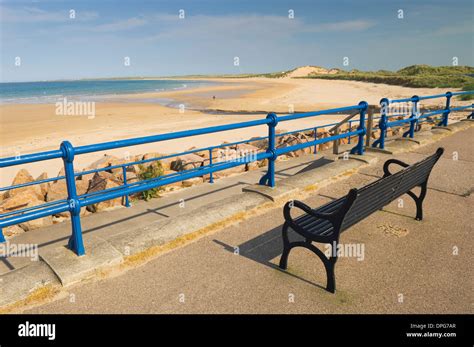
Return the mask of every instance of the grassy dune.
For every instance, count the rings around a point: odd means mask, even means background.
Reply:
[[[425,65],[413,65],[394,72],[385,70],[373,71],[367,71],[353,70],[349,71],[339,70],[339,72],[331,75],[325,74],[311,74],[304,78],[334,79],[337,80],[349,80],[396,85],[419,88],[461,88],[464,90],[474,90],[474,67],[466,66],[447,66],[433,67]],[[473,94],[460,97],[465,100],[474,99]]]

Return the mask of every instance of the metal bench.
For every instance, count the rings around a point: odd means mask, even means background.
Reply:
[[[432,168],[444,152],[444,148],[438,148],[434,154],[414,164],[410,165],[399,160],[391,159],[385,162],[383,168],[384,173],[383,177],[359,189],[351,189],[347,195],[334,201],[328,203],[316,209],[312,209],[301,201],[290,201],[285,204],[283,211],[285,222],[282,229],[282,234],[284,247],[279,267],[286,270],[289,253],[295,247],[304,247],[315,253],[322,261],[325,267],[327,275],[327,283],[326,288],[330,293],[335,293],[335,279],[334,270],[337,259],[337,252],[328,257],[319,249],[311,243],[313,242],[326,243],[336,247],[339,242],[340,233],[382,208],[405,193],[414,199],[416,206],[416,220],[422,220],[423,216],[422,204],[427,192],[427,184]],[[305,238],[305,241],[299,241],[289,242],[288,231],[290,227],[296,232]],[[293,206],[303,210],[305,214],[296,218],[292,218],[290,211]],[[404,169],[392,174],[389,169],[391,164],[397,164]],[[418,196],[410,190],[416,187],[422,187]]]

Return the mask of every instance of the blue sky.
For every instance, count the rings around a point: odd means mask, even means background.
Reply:
[[[469,0],[379,0],[283,1],[279,0],[161,1],[107,1],[27,1],[0,1],[1,81],[29,81],[122,76],[154,76],[223,73],[248,73],[282,71],[303,65],[369,70],[384,69],[394,70],[411,64],[451,65],[453,57],[457,57],[460,65],[474,65],[474,2]],[[185,19],[178,18],[180,9],[185,10]],[[15,57],[21,57],[21,66],[15,66]],[[130,57],[130,66],[124,66],[124,57]],[[349,66],[343,66],[343,57],[349,57]],[[397,18],[399,9],[403,10],[404,19]],[[294,11],[294,19],[288,18],[289,9]],[[70,9],[75,10],[75,19],[70,18]],[[234,57],[239,57],[239,66],[234,66]]]

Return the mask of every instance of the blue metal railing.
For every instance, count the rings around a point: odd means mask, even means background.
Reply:
[[[367,102],[361,102],[357,105],[312,112],[279,116],[270,112],[265,119],[230,124],[117,141],[74,147],[69,141],[64,141],[58,150],[49,151],[0,159],[0,168],[55,159],[62,159],[65,174],[57,177],[0,188],[0,192],[41,184],[65,180],[67,188],[67,198],[0,214],[0,243],[5,241],[1,228],[40,218],[66,212],[71,214],[72,232],[68,246],[79,255],[85,254],[80,217],[81,208],[101,202],[122,197],[125,206],[129,207],[129,195],[193,178],[209,175],[209,182],[213,184],[213,173],[257,161],[268,159],[268,170],[258,183],[275,187],[275,162],[278,156],[305,148],[314,147],[313,153],[317,153],[317,145],[345,138],[350,142],[353,137],[359,138],[356,145],[350,152],[361,155],[364,153],[365,119],[368,107]],[[267,125],[269,135],[250,139],[191,150],[174,154],[130,162],[79,172],[74,171],[74,158],[79,155],[120,148],[233,130],[253,127]],[[144,164],[203,151],[209,151],[208,165],[203,158],[203,166],[145,180],[129,182],[127,178],[127,168],[135,165]],[[347,132],[318,139],[318,130],[338,123],[329,124],[276,134],[276,130],[278,123],[305,118],[347,112],[359,112],[359,120],[348,120],[349,127]],[[122,170],[123,185],[94,192],[78,195],[76,188],[76,177],[116,169]],[[414,127],[420,120],[439,114],[443,115],[442,124],[447,124],[447,118],[450,112],[463,110],[473,106],[451,108],[448,100],[447,105],[443,110],[426,113],[420,116],[413,112],[410,118],[392,121],[390,119],[404,114],[388,115],[382,108],[379,126],[381,137],[378,141],[382,149],[387,127],[410,123],[409,135],[413,137]],[[267,147],[265,151],[231,160],[213,161],[213,151],[220,148],[258,141],[267,140]],[[314,130],[314,140],[278,148],[276,139],[281,136]],[[454,95],[469,94],[474,92],[460,92],[421,97],[394,100],[382,99],[386,104],[404,102],[412,102],[417,104],[419,100],[445,97],[449,100]],[[353,123],[357,123],[357,129],[353,130]],[[473,118],[474,111],[469,117]]]
[[[398,99],[390,100],[386,98],[381,99],[380,103],[381,109],[381,114],[379,122],[380,135],[378,139],[372,143],[372,147],[384,149],[385,147],[385,141],[387,134],[387,129],[404,125],[409,123],[409,129],[402,136],[413,138],[415,132],[419,126],[420,122],[426,121],[430,117],[441,115],[441,118],[437,125],[440,126],[447,126],[449,115],[452,112],[466,110],[474,107],[474,103],[473,105],[451,108],[451,98],[454,96],[461,95],[474,94],[474,91],[465,91],[463,92],[445,92],[447,93],[428,96],[419,96],[415,95],[410,98]],[[436,98],[446,98],[445,106],[444,109],[421,114],[418,110],[418,105],[421,100],[435,99]],[[403,116],[407,114],[389,115],[389,106],[396,103],[411,103],[411,112],[408,118],[404,118],[392,121],[390,121],[390,118],[396,116]],[[467,117],[472,119],[472,114]]]
[[[351,152],[360,155],[364,154],[365,118],[368,106],[367,102],[361,102],[357,105],[314,112],[278,116],[274,113],[269,113],[265,119],[230,124],[130,139],[75,147],[68,141],[62,142],[60,148],[56,150],[0,159],[0,168],[54,159],[62,159],[65,174],[58,177],[46,179],[0,188],[0,192],[61,180],[66,180],[67,198],[0,214],[0,243],[5,241],[2,228],[36,219],[67,212],[71,214],[72,233],[67,246],[78,255],[84,255],[85,251],[82,238],[82,230],[80,216],[81,208],[101,202],[121,197],[125,198],[125,205],[129,206],[129,195],[192,178],[209,175],[211,184],[213,180],[213,173],[264,159],[268,160],[268,170],[259,183],[271,187],[275,187],[275,162],[278,156],[291,152],[314,146],[315,154],[317,145],[345,138],[358,137],[358,142]],[[268,136],[187,151],[176,154],[121,164],[80,172],[74,172],[74,160],[76,156],[96,152],[139,145],[239,129],[243,129],[267,124],[268,130]],[[202,151],[209,150],[209,163],[200,167],[182,171],[167,175],[131,183],[127,181],[127,167],[145,163]],[[275,129],[279,123],[299,119],[338,113],[356,111],[360,114],[357,130],[353,131],[351,125],[348,132],[318,139],[317,129],[336,124],[331,124],[278,134]],[[123,185],[95,192],[78,195],[76,188],[76,178],[83,175],[121,168],[123,176]],[[212,151],[217,148],[251,142],[260,140],[268,140],[266,151],[229,160],[214,162]],[[276,144],[276,138],[288,134],[314,130],[314,140],[279,148]]]

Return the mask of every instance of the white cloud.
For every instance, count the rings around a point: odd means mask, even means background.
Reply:
[[[29,7],[13,8],[4,6],[0,6],[0,17],[3,22],[18,23],[35,23],[42,22],[59,23],[71,20],[69,17],[69,9],[65,9],[64,11],[46,11],[36,7]],[[76,16],[75,20],[80,21],[89,21],[98,18],[98,13],[89,11],[82,12],[80,11],[76,11],[75,16]]]
[[[452,35],[467,34],[474,33],[474,25],[470,22],[465,22],[461,23],[452,24],[444,26],[443,26],[439,28],[435,31],[435,35]]]
[[[104,24],[96,26],[92,28],[93,31],[102,32],[107,32],[127,30],[142,26],[147,24],[147,21],[145,19],[137,17],[133,17],[128,19]]]
[[[280,16],[244,15],[220,16],[210,16],[204,15],[190,16],[180,20],[177,15],[161,14],[150,16],[150,22],[156,22],[161,28],[158,33],[147,37],[146,40],[156,40],[164,38],[171,38],[202,37],[206,38],[219,37],[235,37],[257,39],[257,38],[284,37],[290,37],[299,33],[314,33],[335,32],[362,31],[372,27],[376,24],[372,21],[362,20],[356,20],[326,23],[313,24],[304,22],[300,19],[289,19],[288,17]]]

